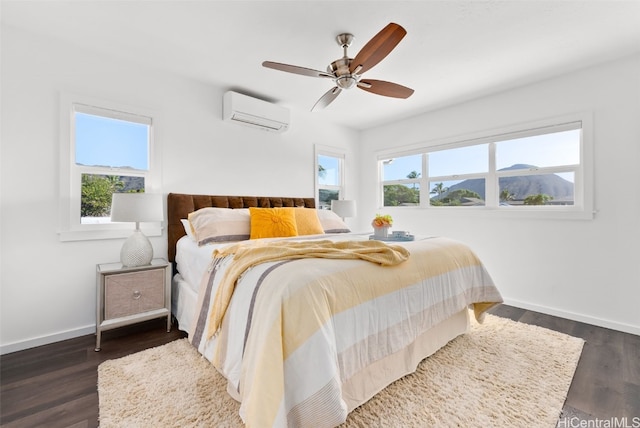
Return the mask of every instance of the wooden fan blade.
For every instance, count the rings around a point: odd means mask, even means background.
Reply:
[[[350,67],[350,72],[353,73],[361,74],[376,65],[390,53],[402,39],[406,34],[406,30],[398,24],[390,23],[377,34],[365,45],[351,62]]]
[[[326,72],[297,66],[274,62],[269,61],[265,61],[261,64],[265,67],[296,74],[314,77],[321,77],[334,78],[333,75]]]
[[[358,83],[358,87],[363,90],[380,95],[397,98],[407,98],[413,94],[415,90],[395,83],[385,81],[368,79],[366,80],[362,80]]]
[[[343,90],[336,86],[331,89],[324,94],[314,105],[311,110],[312,112],[321,110],[328,106],[332,102],[333,102],[340,93]]]

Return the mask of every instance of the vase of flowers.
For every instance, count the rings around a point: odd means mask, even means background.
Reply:
[[[393,218],[389,215],[383,215],[377,214],[372,222],[372,225],[374,229],[374,236],[377,238],[387,238],[389,234],[389,230],[393,223]]]

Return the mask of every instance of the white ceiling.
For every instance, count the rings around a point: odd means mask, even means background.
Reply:
[[[342,56],[342,51],[335,41],[335,35],[346,32],[356,35],[348,55],[354,57],[363,45],[390,21],[404,26],[408,34],[382,62],[364,74],[366,78],[391,81],[415,89],[414,95],[405,100],[378,96],[355,88],[344,92],[324,111],[313,113],[358,129],[363,129],[416,113],[427,111],[635,53],[640,51],[640,1],[592,0],[527,1],[523,0],[499,1],[466,0],[452,1],[170,1],[56,1],[1,0],[2,23],[56,38],[127,60],[138,62],[216,85],[246,93],[296,109],[310,110],[318,98],[333,86],[331,80],[295,75],[261,67],[262,61],[267,60],[322,70],[332,61]]]

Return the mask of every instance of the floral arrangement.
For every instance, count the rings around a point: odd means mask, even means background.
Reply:
[[[372,226],[375,228],[385,227],[389,227],[393,224],[393,220],[391,216],[389,215],[383,215],[377,214],[372,222]]]

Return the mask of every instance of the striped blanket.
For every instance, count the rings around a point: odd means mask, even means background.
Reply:
[[[210,316],[207,338],[211,337],[219,329],[221,321],[227,308],[238,278],[248,269],[261,263],[292,259],[309,258],[352,259],[360,259],[386,266],[396,265],[407,260],[410,254],[404,247],[391,245],[378,241],[349,241],[335,242],[328,240],[317,241],[311,240],[298,242],[292,241],[266,242],[262,241],[236,244],[222,249],[215,249],[212,257],[217,258],[233,255],[233,264],[226,272],[217,288],[212,311]]]
[[[213,259],[208,273],[204,276],[200,290],[197,316],[189,332],[190,341],[228,380],[228,393],[241,402],[240,415],[248,427],[276,427],[295,426],[332,427],[344,422],[350,409],[343,397],[342,385],[369,365],[408,346],[426,331],[469,306],[473,306],[476,316],[480,321],[485,310],[503,300],[477,256],[465,245],[442,237],[403,243],[404,253],[410,254],[406,261],[388,266],[349,256],[345,259],[323,258],[285,258],[252,265],[237,278],[219,329],[212,326],[212,313],[216,313],[215,296],[227,273],[234,269],[234,250],[220,253]],[[209,330],[219,332],[208,339]]]

